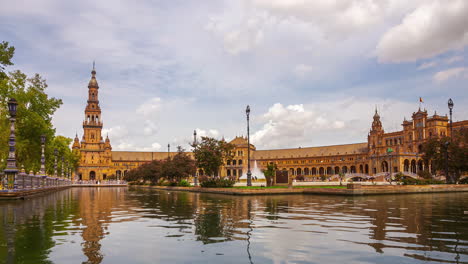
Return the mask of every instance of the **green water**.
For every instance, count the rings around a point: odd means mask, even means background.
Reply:
[[[179,192],[158,191],[143,189],[108,188],[74,188],[21,201],[0,201],[0,263],[340,263],[468,263],[468,211],[468,193],[394,195],[353,197],[300,195],[256,196],[245,197]]]

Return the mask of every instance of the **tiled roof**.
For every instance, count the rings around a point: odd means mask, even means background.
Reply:
[[[253,159],[265,159],[288,158],[300,158],[309,157],[330,156],[337,155],[358,154],[362,154],[367,153],[367,143],[356,143],[354,144],[339,145],[327,146],[311,147],[288,149],[262,150],[256,150],[253,154]]]

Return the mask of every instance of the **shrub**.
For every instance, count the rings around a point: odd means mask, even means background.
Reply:
[[[302,175],[297,175],[296,178],[297,181],[304,181],[304,176]]]
[[[199,177],[200,185],[201,187],[210,188],[227,188],[231,187],[235,184],[235,180],[234,179],[226,178],[211,178],[204,176],[203,177]]]
[[[183,187],[189,187],[191,186],[189,182],[187,180],[183,179],[178,183],[178,186]]]
[[[442,181],[430,179],[415,179],[410,177],[406,177],[402,179],[401,182],[404,185],[425,185],[440,184],[444,184],[444,182]]]
[[[327,178],[325,175],[320,175],[321,181],[325,181]]]
[[[165,179],[164,178],[160,178],[157,183],[158,186],[169,186],[170,184],[170,182],[169,182]]]
[[[468,177],[465,178],[459,181],[459,184],[468,184]]]
[[[432,179],[432,174],[427,170],[420,170],[422,171],[418,171],[418,176],[425,179]]]
[[[399,181],[398,182],[405,178],[406,177],[402,172],[398,172],[394,177],[395,177],[395,181]]]

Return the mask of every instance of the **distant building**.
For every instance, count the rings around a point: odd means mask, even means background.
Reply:
[[[341,173],[348,174],[381,176],[388,173],[403,172],[407,174],[415,174],[419,171],[427,169],[433,171],[431,164],[425,164],[420,156],[421,146],[428,138],[450,135],[448,116],[436,115],[429,116],[426,110],[419,110],[412,114],[412,119],[402,121],[403,130],[389,133],[385,132],[376,109],[369,133],[367,142],[341,145],[284,149],[258,150],[243,137],[236,137],[231,142],[235,147],[232,158],[225,161],[225,165],[221,169],[221,176],[239,177],[247,172],[247,151],[250,146],[252,166],[255,160],[259,168],[265,168],[268,163],[275,163],[279,170],[287,171],[289,175],[301,175],[305,177],[315,177],[322,176],[331,177]],[[81,142],[76,134],[72,149],[80,155],[79,166],[77,170],[77,178],[84,180],[102,180],[111,176],[120,179],[130,170],[153,160],[161,160],[177,153],[157,152],[112,151],[110,140],[107,135],[104,141],[102,134],[103,125],[98,97],[99,87],[96,78],[96,72],[93,68],[91,80],[88,85],[88,97],[83,124],[84,133]],[[468,120],[453,123],[454,130],[464,127],[468,127]],[[201,170],[197,173],[203,174]]]

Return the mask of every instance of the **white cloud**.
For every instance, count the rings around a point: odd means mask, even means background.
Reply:
[[[311,74],[313,71],[313,67],[309,65],[303,64],[299,64],[294,67],[293,72],[295,75],[301,78],[304,78]]]
[[[220,134],[220,132],[216,129],[210,129],[206,130],[198,128],[196,129],[197,135],[198,138],[203,137],[211,137],[218,138]]]
[[[386,13],[391,10],[388,1],[352,1],[350,0],[336,1],[301,0],[252,0],[254,6],[261,9],[266,10],[272,15],[284,19],[294,19],[317,26],[325,34],[340,38],[351,33],[359,32],[376,25],[382,23]]]
[[[456,0],[448,1],[439,0],[435,1],[427,1],[412,12],[405,16],[401,24],[395,26],[386,32],[381,38],[376,49],[379,61],[384,62],[403,62],[414,61],[425,58],[429,58],[448,51],[461,48],[468,44],[468,1],[464,0]]]
[[[150,145],[152,146],[138,147],[135,149],[138,151],[160,151],[162,147],[158,142],[155,142]]]
[[[446,81],[453,78],[462,77],[468,77],[468,68],[462,67],[455,67],[457,68],[452,68],[442,71],[440,71],[435,74],[434,73],[433,79],[438,82],[441,82]]]
[[[284,106],[280,103],[276,103],[268,109],[266,113],[259,117],[258,121],[264,122],[263,127],[252,135],[252,142],[266,148],[277,147],[284,145],[285,141],[291,147],[305,142],[308,135],[311,131],[321,130],[324,131],[330,129],[341,129],[345,127],[344,121],[340,120],[331,120],[324,115],[322,115],[310,110],[306,110],[303,104],[292,105]]]
[[[454,56],[452,57],[451,57],[445,60],[445,63],[450,64],[461,61],[463,61],[463,57],[461,56]]]
[[[157,128],[158,130],[157,124],[150,120],[145,120],[144,123],[145,123],[144,127],[143,132],[145,136],[149,136],[154,134],[157,133]]]
[[[161,98],[157,97],[155,97],[145,102],[141,105],[140,105],[136,111],[136,112],[145,116],[151,116],[159,113],[159,112],[161,108]]]
[[[434,67],[438,65],[439,64],[435,61],[431,61],[433,62],[427,62],[422,64],[416,69],[421,70],[422,70]]]
[[[108,133],[111,140],[119,140],[127,136],[128,135],[128,131],[126,127],[120,126],[116,126],[108,128],[103,128],[102,131],[103,136],[106,136]]]

